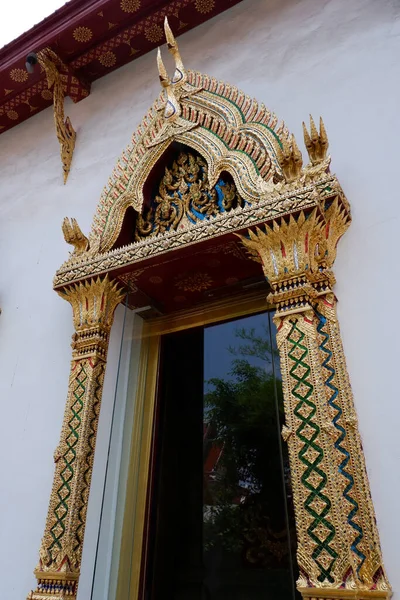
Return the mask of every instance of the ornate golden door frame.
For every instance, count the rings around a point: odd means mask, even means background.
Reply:
[[[221,245],[235,232],[264,273],[270,287],[269,301],[275,305],[284,392],[286,424],[282,433],[288,443],[298,539],[297,559],[300,573],[298,588],[305,598],[388,598],[391,592],[384,568],[356,417],[338,325],[332,268],[338,241],[350,224],[350,207],[336,177],[330,173],[327,136],[321,120],[319,133],[312,120],[310,134],[304,126],[304,139],[310,161],[304,168],[301,154],[293,137],[269,110],[234,87],[196,72],[185,70],[174,38],[166,23],[167,43],[177,65],[172,78],[168,77],[159,53],[158,66],[163,90],[134,134],[132,144],[122,155],[100,201],[88,240],[74,221],[63,222],[64,238],[75,247],[72,255],[56,274],[54,288],[72,304],[75,328],[70,381],[49,509],[36,575],[39,586],[29,595],[32,600],[76,598],[99,412],[109,336],[114,310],[123,295],[124,273],[150,262],[218,239]],[[124,247],[118,244],[128,207],[142,215],[144,200],[144,186],[153,168],[174,140],[197,151],[207,163],[208,186],[214,187],[222,171],[230,173],[243,204],[192,224],[187,221]],[[146,459],[146,448],[137,459]]]

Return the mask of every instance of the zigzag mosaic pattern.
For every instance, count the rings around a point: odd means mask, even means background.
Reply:
[[[79,435],[78,431],[81,424],[81,413],[83,409],[83,398],[86,390],[85,383],[87,379],[87,374],[82,363],[75,379],[76,383],[73,392],[74,401],[71,407],[72,416],[68,422],[69,433],[66,439],[67,449],[62,458],[65,466],[60,473],[62,484],[57,490],[57,494],[59,501],[54,510],[56,521],[50,529],[53,541],[49,549],[50,552],[55,546],[61,549],[61,545],[60,541],[65,531],[65,526],[64,521],[68,512],[67,500],[69,499],[71,493],[70,482],[74,474],[73,464],[76,459],[76,446],[79,439]]]
[[[99,414],[102,390],[102,383],[104,371],[104,364],[101,364],[99,372],[95,380],[94,387],[94,397],[92,413],[89,426],[88,447],[88,451],[85,462],[85,470],[83,474],[83,483],[80,495],[80,500],[81,504],[78,514],[79,523],[75,535],[75,541],[74,550],[76,551],[82,546],[83,540],[82,528],[84,528],[85,522],[85,515],[87,507],[87,500],[86,496],[89,492],[90,486],[92,467],[96,437],[97,426],[97,422]]]
[[[320,350],[326,355],[322,365],[328,371],[329,375],[325,382],[331,393],[328,404],[335,412],[332,422],[339,435],[334,444],[335,449],[343,455],[343,459],[338,468],[340,474],[347,480],[347,484],[343,492],[344,497],[352,507],[347,518],[348,523],[353,529],[355,536],[351,544],[351,549],[357,558],[357,573],[358,575],[366,559],[365,554],[360,550],[359,545],[363,539],[363,534],[362,527],[353,520],[359,510],[358,503],[351,494],[354,484],[354,478],[346,469],[350,459],[350,454],[343,444],[346,437],[346,431],[340,423],[343,413],[342,409],[336,402],[339,391],[334,383],[335,373],[335,369],[331,366],[332,353],[328,346],[330,337],[328,332],[324,328],[328,319],[316,311],[319,321],[317,328],[318,333],[324,338],[320,345]]]
[[[302,343],[305,336],[295,321],[287,340],[292,346],[288,353],[288,357],[294,362],[289,372],[291,376],[296,382],[290,393],[299,401],[294,409],[294,414],[302,422],[296,431],[296,436],[303,444],[298,454],[299,461],[306,467],[301,477],[302,484],[310,492],[304,503],[305,509],[313,519],[306,531],[315,545],[312,554],[312,558],[318,566],[320,573],[317,580],[321,582],[326,580],[334,582],[331,572],[338,555],[334,548],[330,545],[336,534],[334,525],[327,518],[331,508],[331,501],[323,492],[327,482],[327,477],[320,465],[323,459],[323,451],[317,442],[320,432],[320,427],[315,421],[316,407],[312,399],[314,389],[310,379],[311,370],[308,361],[308,348]]]

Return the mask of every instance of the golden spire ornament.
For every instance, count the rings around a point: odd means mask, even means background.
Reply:
[[[186,72],[182,61],[177,42],[175,38],[169,25],[168,19],[166,16],[164,22],[164,27],[168,48],[175,61],[175,71],[171,83],[174,85],[181,84],[185,82],[187,78]]]
[[[169,25],[167,17],[165,17],[164,26],[168,49],[175,61],[175,70],[172,79],[169,76],[163,61],[160,48],[157,51],[157,64],[160,83],[165,93],[165,101],[163,113],[164,122],[156,137],[146,145],[150,147],[157,145],[166,140],[194,128],[197,125],[181,117],[182,113],[181,99],[198,92],[198,88],[192,86],[186,85],[187,75],[181,58],[176,40]]]

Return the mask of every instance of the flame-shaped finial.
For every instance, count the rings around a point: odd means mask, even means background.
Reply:
[[[167,88],[170,84],[171,83],[167,72],[164,64],[162,60],[160,48],[158,46],[157,57],[157,64],[159,73],[159,77],[161,85],[163,88]]]
[[[175,85],[183,83],[186,79],[186,72],[182,61],[177,42],[175,38],[169,25],[168,19],[169,18],[165,17],[164,24],[164,29],[167,42],[168,48],[175,61],[175,71],[172,80],[172,84]]]
[[[175,119],[181,115],[181,111],[180,105],[174,93],[174,89],[173,88],[164,64],[162,60],[160,48],[158,48],[157,57],[157,62],[159,74],[159,77],[161,85],[165,90],[167,98],[166,99],[166,103],[164,111],[164,118],[171,120]]]

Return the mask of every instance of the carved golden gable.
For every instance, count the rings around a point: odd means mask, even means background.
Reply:
[[[323,213],[337,195],[349,221],[349,206],[335,176],[329,173],[328,139],[321,119],[319,131],[311,118],[310,134],[304,126],[304,140],[311,162],[304,167],[301,153],[293,136],[264,105],[251,98],[233,86],[197,72],[184,69],[177,43],[166,21],[165,26],[168,47],[175,60],[175,72],[170,79],[158,51],[157,63],[162,91],[133,135],[132,143],[122,154],[101,196],[88,239],[80,230],[76,222],[64,222],[63,229],[66,241],[75,247],[72,255],[57,272],[54,282],[55,289],[89,275],[111,272],[157,255],[230,232],[239,232],[248,227],[316,207]],[[136,241],[124,247],[118,242],[127,209],[132,208],[143,217],[145,186],[156,166],[173,143],[187,151],[194,150],[207,164],[207,184],[211,190],[223,172],[230,174],[241,201],[228,214],[223,212],[178,230],[161,230],[150,240],[131,235]]]
[[[93,223],[90,238],[90,245],[93,250],[104,252],[111,249],[120,231],[126,209],[131,206],[140,213],[143,205],[143,187],[153,167],[174,140],[196,150],[207,162],[210,185],[214,185],[223,170],[230,173],[242,198],[252,204],[270,195],[284,178],[280,160],[281,149],[289,144],[289,133],[283,122],[279,126],[277,117],[265,107],[233,86],[194,71],[185,71],[184,78],[177,83],[171,83],[167,91],[163,90],[140,124],[132,139],[132,143],[122,154],[102,194]]]

